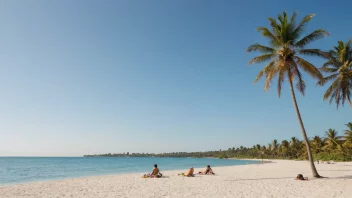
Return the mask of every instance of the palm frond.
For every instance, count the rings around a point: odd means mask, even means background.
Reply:
[[[331,96],[332,99],[334,97],[332,93],[337,89],[339,82],[338,78],[337,80],[336,78],[335,80],[327,90],[324,95],[323,98],[325,100],[329,98]],[[330,102],[331,104],[331,101]]]
[[[280,46],[281,42],[278,39],[271,31],[264,27],[258,27],[257,30],[259,32],[261,32],[262,36],[263,36],[269,39],[271,45],[275,47],[276,47]]]
[[[282,11],[284,12],[282,14],[278,14],[278,16],[277,17],[280,22],[280,23],[284,25],[287,20],[287,16],[286,11]]]
[[[291,17],[290,20],[291,25],[292,24],[296,24],[296,20],[298,13],[296,12],[294,12]]]
[[[331,75],[326,77],[321,80],[318,81],[317,84],[318,85],[322,86],[326,84],[325,83],[331,80],[332,80],[336,79],[339,74],[333,74]]]
[[[298,50],[298,53],[302,55],[315,56],[326,58],[329,58],[329,53],[327,52],[322,51],[318,49],[300,49],[302,50]]]
[[[293,57],[297,60],[296,61],[300,67],[312,77],[319,80],[323,79],[323,76],[319,70],[313,65],[307,61],[297,56],[295,56]]]
[[[338,72],[338,68],[331,68],[327,67],[323,67],[321,68],[320,69],[320,70],[326,73],[333,73]]]
[[[284,83],[285,77],[285,71],[286,70],[282,69],[279,71],[278,80],[277,90],[278,92],[278,96],[280,99],[281,94],[282,84]]]
[[[322,29],[319,29],[312,32],[312,33],[306,36],[299,41],[295,43],[295,46],[301,48],[307,45],[311,42],[325,37],[325,36],[329,36],[329,33],[326,31]]]
[[[350,39],[346,42],[345,46],[351,49],[352,47],[352,39]]]
[[[298,69],[297,72],[297,82],[296,87],[299,92],[303,95],[305,95],[306,85],[304,79],[303,81],[302,75]]]
[[[338,85],[333,96],[334,96],[337,109],[338,109],[339,106],[341,101],[341,93],[340,95],[341,91],[341,83],[343,82],[339,81],[338,84]]]
[[[349,129],[345,130],[345,133],[350,133],[351,139],[352,137],[352,122],[350,122],[344,125]]]
[[[331,58],[330,59],[330,60],[324,63],[321,68],[322,71],[325,71],[325,69],[333,69],[331,68],[328,67],[330,66],[334,67],[334,69],[338,69],[340,67],[339,63]],[[331,71],[326,71],[329,72]]]
[[[346,82],[341,83],[343,84],[341,88],[341,94],[342,98],[341,101],[343,107],[345,102],[346,100],[350,105],[351,103],[351,98],[350,100],[351,94],[351,92]]]
[[[265,73],[266,75],[266,77],[275,65],[275,61],[271,61],[270,63],[263,68],[257,76],[254,82],[255,83],[257,83]]]
[[[264,53],[273,53],[276,51],[273,48],[261,45],[257,43],[254,44],[248,47],[246,51],[249,52],[258,51]]]
[[[306,87],[305,82],[302,77],[302,75],[298,68],[297,64],[293,61],[289,63],[290,65],[290,72],[288,72],[291,77],[292,81],[293,81],[295,77],[297,81],[296,87],[299,92],[303,95],[305,94],[305,91]]]
[[[276,64],[275,67],[274,67],[271,69],[266,77],[265,85],[264,87],[264,91],[268,91],[270,87],[272,79],[275,78],[275,77],[280,69],[279,64]]]
[[[263,54],[265,55],[261,55],[256,57],[249,61],[248,65],[249,63],[249,65],[255,63],[259,63],[264,62],[270,60],[276,56],[276,54]]]
[[[348,66],[351,70],[352,68],[352,60],[348,63]],[[351,55],[351,57],[352,57],[352,56]]]
[[[275,19],[271,18],[268,18],[268,20],[269,20],[272,31],[272,33],[276,36],[274,37],[278,37],[278,36],[280,33],[280,27],[277,23]]]
[[[293,33],[297,35],[298,35],[302,32],[303,32],[306,25],[315,15],[316,14],[310,14],[306,16],[305,16],[296,28]]]

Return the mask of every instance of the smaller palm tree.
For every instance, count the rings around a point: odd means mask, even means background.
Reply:
[[[271,146],[272,144],[272,149],[274,153],[274,154],[278,154],[277,153],[279,146],[278,141],[275,139],[273,140]]]
[[[295,137],[291,137],[290,146],[291,150],[293,155],[296,156],[297,150],[297,145],[298,139]]]
[[[287,140],[283,140],[281,143],[280,148],[280,152],[283,156],[287,156],[289,148],[289,142]]]
[[[312,143],[312,145],[313,149],[316,154],[322,152],[323,150],[324,145],[324,141],[318,136],[314,136],[314,137],[311,143]]]
[[[267,154],[270,155],[271,155],[272,151],[272,145],[270,144],[268,144],[267,150]]]
[[[347,124],[346,125],[348,129],[347,128],[344,132],[345,136],[345,141],[344,145],[345,147],[349,147],[352,148],[352,122],[350,122]]]
[[[338,136],[337,136],[338,134],[336,130],[330,128],[329,130],[325,132],[326,136],[327,136],[325,140],[326,140],[326,144],[325,149],[329,150],[330,151],[335,149],[337,145],[338,140]]]
[[[256,144],[255,147],[256,150],[260,151],[261,149],[261,148],[260,144]]]
[[[326,84],[329,81],[334,81],[327,90],[324,95],[324,100],[330,98],[330,104],[335,100],[338,109],[340,102],[343,107],[346,100],[352,108],[352,103],[351,99],[352,93],[352,40],[349,40],[345,43],[341,41],[338,41],[338,45],[334,47],[334,49],[329,52],[329,60],[325,63],[323,65],[321,69],[324,72],[330,75],[319,81],[318,84],[322,86]]]

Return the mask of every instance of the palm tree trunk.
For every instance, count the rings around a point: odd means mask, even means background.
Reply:
[[[297,103],[294,90],[293,85],[292,79],[289,77],[290,86],[292,97],[292,98],[296,112],[300,126],[302,131],[302,135],[303,135],[307,150],[309,160],[313,177],[319,178],[321,177],[318,173],[315,166],[313,157],[311,151],[311,149],[308,140],[307,136],[300,113]]]

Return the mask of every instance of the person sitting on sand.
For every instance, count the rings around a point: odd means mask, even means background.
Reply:
[[[214,175],[215,174],[211,168],[210,165],[207,165],[207,166],[204,172],[200,171],[199,174],[210,175]]]
[[[303,175],[302,174],[298,174],[296,178],[296,180],[308,180],[308,177],[303,177]]]
[[[163,176],[162,175],[159,170],[157,166],[157,164],[155,164],[154,167],[154,169],[153,169],[151,174],[150,175],[151,177],[155,177],[159,178]]]

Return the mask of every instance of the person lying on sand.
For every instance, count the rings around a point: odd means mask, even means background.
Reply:
[[[161,178],[162,176],[162,175],[159,170],[157,166],[157,164],[154,165],[154,170],[153,168],[152,173],[143,175],[143,178]]]
[[[194,169],[192,166],[186,174],[184,173],[179,174],[179,175],[189,177],[193,177],[194,176],[193,172],[194,174]]]
[[[308,180],[308,177],[303,177],[303,175],[302,174],[298,174],[296,178],[296,180]]]
[[[215,174],[211,168],[210,165],[207,165],[207,166],[204,172],[200,171],[199,174],[210,175],[214,175]]]

